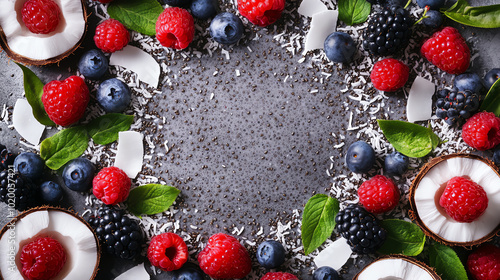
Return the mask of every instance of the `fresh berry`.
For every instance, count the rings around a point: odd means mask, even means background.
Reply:
[[[372,71],[370,75],[371,80],[375,88],[382,91],[391,92],[395,91],[403,87],[408,79],[409,75],[409,68],[402,62],[398,60],[390,58],[387,58],[382,60],[375,63],[373,67]]]
[[[39,188],[40,188],[40,195],[44,203],[53,204],[57,203],[61,200],[63,196],[63,192],[61,186],[58,184],[52,181],[46,181],[41,184]]]
[[[409,164],[409,158],[406,156],[398,152],[393,152],[385,157],[384,163],[384,167],[385,171],[388,175],[393,175],[400,176],[404,173],[405,173],[408,168]]]
[[[27,28],[33,33],[38,34],[47,34],[55,30],[59,24],[61,11],[58,5],[54,1],[50,0],[31,0],[24,2],[23,7],[21,12],[22,16],[22,20]]]
[[[465,73],[459,75],[455,77],[454,84],[458,91],[470,91],[474,93],[479,94],[482,92],[483,86],[481,78],[476,74],[474,73]]]
[[[493,159],[494,163],[498,166],[500,166],[500,147],[497,147],[494,151],[493,155]]]
[[[97,215],[93,216],[89,219],[89,223],[94,229],[100,241],[102,249],[109,254],[117,256],[124,259],[133,259],[140,254],[142,249],[141,246],[143,243],[143,234],[137,222],[126,216],[122,210],[118,210],[107,206],[97,210]]]
[[[492,87],[495,82],[500,78],[500,68],[496,68],[492,69],[485,75],[483,79],[484,87],[488,90]]]
[[[384,8],[381,12],[374,14],[369,21],[368,25],[363,34],[364,39],[362,44],[364,49],[374,55],[384,56],[396,53],[399,50],[404,50],[408,44],[412,33],[411,28],[413,22],[408,11],[399,6],[393,5],[393,6]]]
[[[217,14],[211,22],[209,30],[210,32],[210,36],[216,41],[222,44],[233,44],[237,42],[242,37],[244,28],[241,19],[237,16],[233,14],[226,12],[222,12],[224,13]]]
[[[185,264],[188,258],[188,249],[186,244],[182,238],[174,233],[168,232],[153,237],[148,248],[147,256],[152,265],[160,268],[165,271],[171,271],[179,269]]]
[[[363,141],[358,141],[350,145],[347,152],[345,160],[348,167],[352,172],[359,173],[367,173],[372,168],[375,163],[375,153],[373,149],[370,145]]]
[[[8,151],[8,150],[4,145],[0,144],[0,171],[6,170],[12,167],[13,167],[14,162],[16,157],[16,155]]]
[[[181,268],[177,270],[172,273],[173,274],[171,279],[174,280],[205,280],[205,275],[200,268],[196,265],[192,263],[185,263]]]
[[[377,214],[387,212],[391,210],[397,205],[399,201],[400,195],[399,189],[395,186],[392,180],[382,175],[377,175],[372,178],[362,183],[362,184],[358,189],[358,194],[360,202],[366,210],[372,213]]]
[[[421,48],[422,55],[433,64],[442,70],[451,74],[460,74],[466,71],[470,63],[470,51],[464,39],[456,29],[452,27],[446,27],[436,32],[432,36],[432,37],[425,41]]]
[[[120,80],[116,78],[112,78],[102,82],[99,87],[96,96],[98,102],[104,110],[108,113],[119,113],[124,111],[129,105],[131,101],[131,93],[129,87],[125,83]]]
[[[257,260],[262,267],[270,269],[276,268],[283,264],[285,260],[285,249],[281,243],[274,240],[268,240],[263,242],[258,246],[257,251]]]
[[[334,32],[327,37],[324,43],[324,50],[326,55],[328,59],[334,62],[341,63],[347,63],[351,62],[353,58],[356,51],[356,45],[350,35],[346,33],[342,32]]]
[[[128,43],[130,39],[130,35],[129,32],[122,23],[115,19],[110,18],[104,21],[98,25],[95,32],[94,39],[95,44],[98,48],[104,52],[108,53],[112,53],[123,49]]]
[[[42,176],[45,168],[45,163],[38,154],[30,152],[23,152],[15,158],[14,163],[14,169],[18,172],[23,176],[29,179],[34,182],[39,180]]]
[[[496,280],[500,279],[500,248],[499,248],[492,244],[484,244],[468,256],[467,263],[467,267],[472,276],[474,280]]]
[[[218,4],[217,0],[193,0],[190,7],[191,12],[193,16],[194,17],[202,20],[206,20],[213,17],[217,14],[218,10]]]
[[[487,150],[493,148],[499,144],[500,144],[500,118],[496,117],[494,113],[488,112],[479,112],[469,118],[462,128],[462,137],[465,143],[474,148],[478,150]]]
[[[94,177],[95,169],[94,165],[86,158],[77,158],[68,162],[65,166],[62,173],[62,178],[66,187],[74,191],[85,192],[89,190],[92,186],[92,181]]]
[[[83,79],[77,76],[71,76],[63,81],[54,80],[50,82],[43,87],[43,93],[41,99],[46,112],[51,120],[58,125],[64,126],[68,126],[78,121],[83,116],[90,98],[89,90]]]
[[[33,184],[27,179],[23,178],[20,174],[16,173],[12,174],[13,170],[6,169],[0,172],[0,201],[5,203],[9,203],[9,199],[12,198],[10,194],[14,193],[14,208],[20,211],[26,210],[30,207],[34,206],[37,201],[37,190]]]
[[[131,185],[131,180],[124,171],[116,167],[108,167],[103,169],[94,177],[93,182],[93,193],[98,199],[102,200],[105,204],[110,205],[114,205],[121,202],[125,201],[128,197]]]
[[[345,238],[353,251],[361,254],[374,253],[377,249],[381,247],[385,240],[386,236],[386,232],[379,224],[376,218],[359,205],[351,204],[337,214],[335,219],[338,232]]]
[[[290,273],[280,272],[268,272],[259,280],[298,280],[297,276],[294,275]]]
[[[50,237],[41,237],[23,246],[21,252],[19,261],[22,267],[22,273],[28,280],[50,280],[57,276],[66,262],[67,258],[65,248],[56,240]]]
[[[389,6],[395,6],[404,7],[407,3],[409,1],[405,0],[387,0],[386,5]]]
[[[422,8],[424,8],[427,6],[429,6],[431,10],[437,10],[444,6],[446,0],[417,0],[417,4]]]
[[[162,3],[168,5],[172,7],[189,7],[191,0],[160,0]]]
[[[439,27],[443,24],[443,17],[441,13],[435,10],[430,10],[428,11],[427,11],[425,16],[422,22],[424,25],[435,29]]]
[[[482,187],[478,184],[469,179],[462,177],[453,177],[448,181],[445,189],[440,198],[439,203],[450,217],[459,222],[466,223],[472,222],[482,215],[485,211],[488,205],[488,198],[486,193]]]
[[[207,246],[198,254],[198,261],[202,270],[210,277],[218,279],[223,279],[234,278],[239,279],[244,277],[250,273],[251,269],[251,260],[248,252],[245,247],[241,245],[237,239],[232,236],[223,233],[219,233],[210,237]]]
[[[237,6],[239,11],[241,15],[245,17],[252,23],[258,26],[265,27],[275,22],[280,18],[285,6],[285,0],[261,0],[257,1],[251,0],[238,0]]]
[[[450,91],[447,89],[442,89],[437,92],[436,111],[436,116],[446,121],[447,124],[451,126],[455,125],[457,123],[463,123],[474,114],[476,113],[479,108],[482,96],[471,91]]]
[[[84,76],[89,79],[99,79],[107,72],[109,64],[107,58],[101,50],[97,49],[91,49],[83,54],[80,59],[78,64],[78,68],[80,72]]]
[[[315,270],[313,276],[313,280],[340,280],[340,278],[338,272],[334,269],[328,266],[322,266]]]
[[[176,49],[186,49],[193,39],[195,31],[194,20],[190,13],[184,9],[176,7],[168,7],[160,15],[156,23],[156,37],[163,46]]]

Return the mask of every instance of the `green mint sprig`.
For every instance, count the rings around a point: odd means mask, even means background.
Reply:
[[[456,253],[453,249],[447,246],[437,243],[433,243],[429,248],[429,264],[436,269],[436,272],[440,274],[443,280],[468,280],[467,273],[462,263]]]
[[[389,219],[381,221],[382,226],[386,231],[386,240],[382,246],[378,251],[379,253],[388,255],[393,254],[401,254],[409,256],[417,256],[423,251],[426,238],[424,233],[418,225],[398,219]]]
[[[149,36],[155,36],[156,32],[155,28],[156,22],[159,16],[163,11],[163,7],[155,0],[115,0],[109,4],[107,11],[111,18],[113,18],[121,22],[127,28]]]
[[[177,189],[177,188],[165,185],[157,184],[148,184],[132,189],[126,202],[128,210],[135,215],[139,217],[144,214],[148,215],[152,215],[164,212],[171,206],[181,191]]]
[[[367,20],[371,10],[371,4],[364,0],[339,0],[338,3],[339,19],[348,25],[360,24]]]
[[[476,7],[470,6],[466,0],[458,0],[454,5],[447,9],[442,11],[444,14],[446,16],[452,20],[465,25],[482,28],[500,28],[500,4],[491,5],[485,6],[478,6]]]

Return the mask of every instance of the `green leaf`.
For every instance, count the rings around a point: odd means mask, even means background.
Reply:
[[[425,242],[425,235],[418,225],[401,220],[393,219],[382,220],[382,227],[386,230],[387,234],[386,240],[383,245],[378,251],[379,253],[388,255],[391,254],[401,254],[409,256],[417,256],[422,252]]]
[[[303,246],[306,255],[313,251],[326,241],[327,238],[331,236],[335,226],[335,217],[339,210],[339,202],[334,198],[332,198],[324,194],[317,194],[309,199],[304,209],[301,232]]]
[[[127,200],[128,210],[131,211],[134,215],[139,216],[143,214],[150,215],[161,213],[165,211],[170,207],[177,197],[180,192],[177,188],[165,185],[157,184],[148,184],[132,189]]]
[[[107,11],[111,18],[118,20],[128,28],[149,36],[155,36],[156,32],[155,28],[156,22],[159,16],[164,10],[157,0],[115,0],[109,4]]]
[[[481,108],[480,106],[480,111],[484,111],[493,112],[496,116],[500,116],[500,80],[499,78],[492,86],[489,90],[485,98],[482,103]]]
[[[407,156],[416,158],[425,156],[429,153],[443,141],[433,132],[431,128],[403,121],[389,120],[377,120],[379,125],[387,139],[393,146],[398,151]]]
[[[339,0],[338,3],[339,16],[340,20],[348,25],[352,25],[362,23],[366,21],[370,13],[371,8],[371,4],[364,0]]]
[[[85,128],[81,127],[74,127],[65,129],[46,139],[40,144],[40,154],[42,159],[44,159],[46,164],[50,169],[57,170],[69,161],[82,155],[88,146],[88,137]]]
[[[438,243],[434,243],[433,245],[429,247],[429,252],[430,266],[434,267],[439,275],[440,274],[443,280],[466,280],[468,279],[466,271],[462,263],[456,253],[453,249],[444,245]]]
[[[491,5],[485,6],[480,6],[474,7],[470,6],[466,0],[458,0],[455,4],[448,9],[444,11],[444,15],[453,20],[462,24],[482,28],[500,28],[500,4]]]
[[[118,139],[118,133],[121,131],[125,131],[129,130],[134,118],[134,115],[127,115],[116,113],[111,113],[99,117],[91,121],[86,127],[88,133],[97,144],[104,145],[114,142]]]
[[[32,109],[33,114],[37,121],[42,124],[46,126],[55,126],[55,124],[48,116],[44,108],[41,98],[43,93],[43,89],[44,85],[40,79],[28,68],[18,63],[15,63],[23,70],[24,80],[24,89],[26,98]]]

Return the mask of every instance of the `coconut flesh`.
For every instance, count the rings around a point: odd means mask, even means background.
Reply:
[[[73,279],[74,280],[86,280],[93,279],[97,270],[99,261],[98,248],[98,241],[94,234],[84,222],[73,215],[67,212],[55,209],[41,209],[32,212],[18,219],[14,227],[10,228],[8,224],[0,237],[0,279],[9,280],[20,280],[25,279],[20,272],[22,267],[20,263],[21,250],[23,246],[35,240],[36,238],[49,236],[59,241],[66,251],[67,260],[64,266],[57,276],[51,280]]]
[[[428,267],[424,263],[419,263],[407,257],[395,257],[394,256],[380,259],[373,262],[363,269],[354,279],[359,280],[433,280],[442,279]]]

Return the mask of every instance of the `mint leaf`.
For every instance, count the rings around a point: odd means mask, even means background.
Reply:
[[[150,215],[161,213],[165,211],[170,207],[177,197],[180,192],[177,188],[165,185],[157,184],[148,184],[132,189],[127,200],[128,210],[131,211],[134,215],[139,216],[143,214]]]
[[[383,245],[378,251],[379,253],[388,255],[391,254],[401,254],[409,256],[417,256],[422,252],[425,242],[425,235],[418,225],[401,220],[393,219],[388,219],[381,222],[382,227],[386,230],[387,235],[386,240]]]
[[[83,127],[74,127],[65,129],[46,139],[40,144],[40,154],[42,159],[44,159],[46,164],[50,169],[57,170],[69,161],[82,155],[88,146],[88,137],[86,131]]]
[[[335,217],[339,210],[339,202],[334,198],[332,198],[324,194],[317,194],[310,198],[305,207],[303,215],[301,233],[304,250],[306,255],[313,251],[326,241],[327,238],[331,236],[335,226]]]
[[[155,36],[156,32],[155,28],[156,22],[159,16],[164,10],[157,0],[115,0],[109,4],[107,11],[111,18],[118,20],[128,28],[149,36]]]
[[[459,23],[475,27],[484,28],[500,28],[500,4],[484,6],[480,6],[474,7],[470,6],[466,0],[459,0],[452,6],[444,11],[444,15],[453,20]]]
[[[406,156],[418,158],[426,155],[429,153],[443,141],[433,132],[431,128],[403,121],[389,120],[376,120],[388,141],[392,144],[395,149]]]
[[[26,98],[32,109],[33,114],[39,123],[48,126],[55,126],[55,124],[48,116],[44,108],[41,98],[42,97],[44,84],[42,82],[30,69],[18,63],[15,63],[23,70],[24,80],[24,89]]]
[[[499,78],[492,86],[489,90],[485,98],[482,103],[480,108],[479,111],[484,111],[493,112],[496,116],[500,116],[500,80]]]
[[[134,115],[127,115],[116,113],[110,113],[97,118],[91,121],[86,127],[88,133],[97,144],[104,145],[114,142],[118,139],[118,132],[123,131],[129,130],[134,118]]]
[[[443,280],[466,280],[468,279],[466,271],[462,263],[457,255],[453,249],[444,245],[438,243],[434,243],[433,245],[429,247],[429,252],[430,266],[434,267],[439,275],[440,274]]]
[[[371,8],[371,4],[364,0],[339,0],[338,3],[339,16],[340,20],[348,25],[352,25],[362,23],[366,21],[370,13]]]

